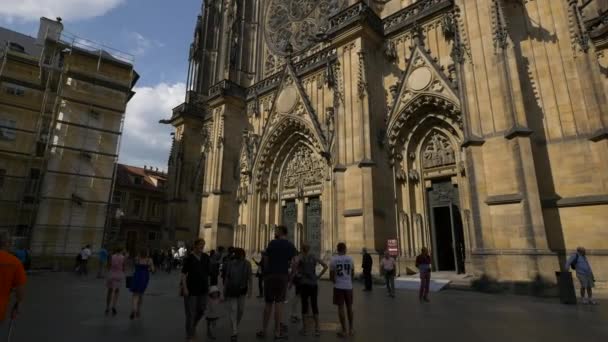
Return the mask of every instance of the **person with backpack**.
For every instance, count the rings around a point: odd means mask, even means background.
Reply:
[[[251,298],[252,288],[252,267],[250,262],[245,259],[245,251],[240,248],[234,248],[234,258],[226,263],[225,280],[225,284],[224,295],[228,304],[228,309],[232,327],[231,341],[237,341],[238,335],[238,327],[244,314],[245,296]]]
[[[592,289],[594,286],[595,280],[593,272],[586,256],[586,249],[583,247],[577,247],[577,252],[570,257],[566,262],[565,269],[571,268],[576,271],[576,275],[579,281],[581,286],[580,290],[581,298],[583,304],[590,304],[594,305],[598,303],[592,299]],[[585,292],[587,292],[587,298],[585,298]]]
[[[296,267],[294,267],[300,275],[300,293],[301,301],[302,323],[302,329],[299,333],[304,336],[307,334],[307,321],[309,302],[310,304],[315,325],[315,329],[314,334],[316,337],[320,336],[319,314],[318,303],[318,281],[328,269],[328,265],[310,252],[310,245],[306,244],[302,244],[302,253],[297,263]],[[321,265],[323,269],[317,276],[316,271],[317,265]]]

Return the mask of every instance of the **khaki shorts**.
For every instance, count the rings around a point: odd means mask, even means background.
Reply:
[[[591,275],[587,275],[577,274],[577,277],[579,280],[582,288],[593,288],[594,286],[594,281],[592,276]]]

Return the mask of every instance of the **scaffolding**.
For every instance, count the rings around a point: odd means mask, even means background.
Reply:
[[[47,29],[44,38],[44,48],[39,59],[39,79],[44,88],[40,113],[36,119],[36,142],[34,150],[29,152],[26,170],[40,164],[38,175],[25,182],[18,206],[16,221],[10,232],[14,240],[24,240],[32,250],[34,255],[54,256],[56,268],[61,258],[73,255],[79,251],[83,244],[91,244],[97,247],[106,239],[107,231],[111,225],[112,197],[116,175],[116,168],[124,123],[124,109],[132,94],[131,89],[137,78],[133,66],[134,60],[132,55],[87,40],[66,32],[57,35]],[[113,79],[106,70],[108,65],[119,65],[120,69],[128,71],[128,79]],[[89,61],[96,58],[96,65],[89,67],[82,63]],[[25,221],[30,228],[25,232],[20,228]],[[1,77],[5,62],[6,55],[0,70]],[[121,90],[111,89],[115,86]],[[119,102],[122,95],[123,102]]]

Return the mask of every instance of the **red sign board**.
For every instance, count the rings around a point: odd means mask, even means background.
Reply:
[[[399,251],[398,242],[396,239],[391,239],[387,240],[387,250],[389,254],[390,255],[395,257],[399,255]]]

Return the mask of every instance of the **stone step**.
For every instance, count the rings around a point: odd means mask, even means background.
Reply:
[[[418,290],[420,286],[420,282],[421,282],[419,278],[411,277],[399,277],[395,279],[395,288],[400,289],[414,290]],[[438,292],[440,291],[450,284],[451,281],[446,279],[431,279],[429,286],[430,292]]]

